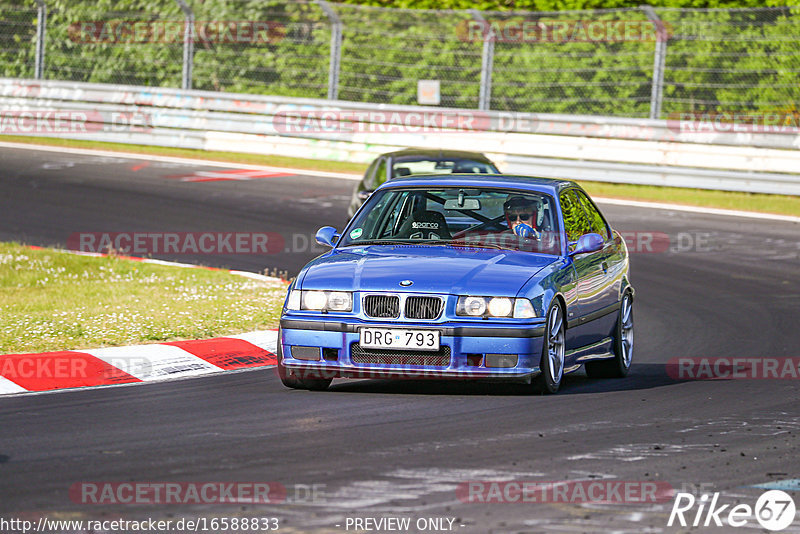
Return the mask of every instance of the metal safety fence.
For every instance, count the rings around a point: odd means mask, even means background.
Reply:
[[[673,9],[648,7],[564,12],[508,12],[392,9],[310,0],[234,0],[213,3],[196,0],[120,0],[99,3],[86,0],[28,0],[30,6],[0,3],[0,72],[7,77],[150,86],[404,105],[426,104],[469,109],[652,118],[666,118],[683,113],[782,113],[790,119],[800,117],[800,6],[736,9]]]

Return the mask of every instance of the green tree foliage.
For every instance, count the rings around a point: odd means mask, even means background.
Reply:
[[[395,8],[430,9],[467,9],[519,11],[556,11],[638,7],[646,2],[635,0],[451,0],[343,0],[344,3]],[[653,0],[646,3],[655,7],[676,8],[707,8],[780,7],[797,5],[797,0]]]
[[[209,31],[209,38],[196,43],[193,88],[222,91],[322,98],[326,97],[331,33],[327,18],[316,3],[284,2],[267,2],[258,0],[190,2],[199,24],[221,25],[240,32],[226,37],[216,37]],[[257,31],[251,39],[245,30],[247,22],[261,23],[259,28],[268,27]]]
[[[496,31],[490,109],[547,113],[570,113],[647,117],[649,112],[656,38],[644,34],[651,26],[644,11],[638,8],[532,13],[520,9],[552,10],[597,7],[595,0],[498,0],[473,3],[462,0],[401,0],[391,5],[432,9],[382,9],[383,0],[352,0],[348,3],[331,3],[343,27],[339,96],[343,100],[397,104],[416,104],[418,79],[440,80],[443,106],[477,108],[480,89],[482,52],[489,27]],[[752,9],[677,9],[691,0],[672,0],[650,4],[674,6],[655,9],[668,29],[663,115],[688,111],[795,111],[800,101],[800,8],[780,7]],[[327,96],[332,27],[329,18],[317,3],[282,0],[188,0],[196,18],[192,87],[205,90],[320,98]],[[45,78],[162,87],[180,87],[182,77],[182,27],[184,15],[174,0],[47,0],[48,9]],[[36,4],[28,0],[0,0],[0,63],[5,76],[33,77]],[[633,37],[586,38],[587,24],[612,25],[620,20],[641,28]],[[567,28],[566,34],[503,34],[507,29],[527,26],[543,28]],[[257,37],[234,33],[242,23],[267,23]],[[138,41],[129,34],[133,22],[144,23],[144,37]],[[169,25],[176,32],[165,38],[146,34]],[[478,17],[465,8],[482,8],[487,25],[475,25]],[[603,7],[633,5],[626,0],[603,0]],[[708,0],[707,6],[731,5],[721,0]],[[461,11],[441,11],[448,6]]]
[[[166,22],[183,20],[180,10],[173,0],[97,0],[93,1],[47,0],[48,9],[45,77],[49,79],[104,83],[110,82],[123,84],[180,87],[182,44],[158,39],[149,42],[145,39],[136,44],[126,44],[137,37],[131,35],[134,23],[160,23],[162,28]]]
[[[3,6],[0,10],[0,72],[7,77],[30,77],[34,76],[35,54],[35,44],[37,17],[37,10],[33,6],[21,3]]]
[[[800,72],[800,8],[718,11],[665,9],[657,10],[660,18],[671,28],[672,38],[668,41],[664,98],[664,111],[669,114],[688,111],[745,112],[794,111],[800,99],[800,86],[797,82]]]
[[[402,11],[355,8],[338,5],[336,11],[344,26],[342,60],[342,71],[340,77],[340,97],[347,100],[401,104],[417,104],[417,80],[437,79],[441,82],[442,105],[454,107],[476,108],[478,103],[482,43],[465,40],[458,31],[470,18],[469,13],[453,13],[445,17],[431,11]]]

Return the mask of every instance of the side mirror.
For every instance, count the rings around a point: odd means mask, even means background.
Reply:
[[[358,199],[362,201],[363,202],[367,200],[371,195],[374,191],[372,190],[360,190],[357,194]]]
[[[328,246],[333,247],[338,240],[340,236],[335,228],[330,226],[325,226],[318,230],[315,236],[317,243]]]
[[[574,250],[569,254],[572,256],[579,254],[590,253],[595,252],[602,249],[604,244],[604,239],[599,233],[587,233],[580,237]]]

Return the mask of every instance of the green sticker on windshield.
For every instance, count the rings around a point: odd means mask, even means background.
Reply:
[[[349,234],[351,239],[357,239],[361,236],[363,232],[363,228],[357,228],[353,230]]]

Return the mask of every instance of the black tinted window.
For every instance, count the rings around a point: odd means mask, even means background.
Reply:
[[[561,205],[568,242],[576,242],[582,235],[593,232],[592,226],[580,204],[576,194],[575,190],[569,190],[562,193],[560,196]]]
[[[577,191],[578,198],[580,198],[585,211],[592,225],[592,231],[601,235],[604,239],[608,239],[610,237],[606,223],[602,216],[592,202],[590,201],[585,193],[581,191]]]

